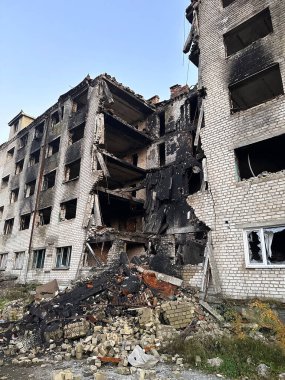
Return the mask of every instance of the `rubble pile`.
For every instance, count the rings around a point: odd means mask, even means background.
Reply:
[[[4,323],[0,324],[0,355],[11,358],[13,364],[25,365],[43,363],[47,357],[58,362],[73,359],[79,360],[86,359],[92,373],[96,373],[103,363],[112,363],[119,366],[121,372],[125,374],[130,371],[130,362],[133,368],[137,366],[132,358],[137,351],[135,358],[141,357],[138,367],[143,368],[159,361],[158,351],[163,344],[172,340],[182,332],[188,335],[199,333],[199,329],[207,329],[211,334],[222,333],[221,327],[199,303],[198,295],[181,287],[183,280],[161,273],[155,272],[133,264],[127,265],[121,264],[116,268],[107,270],[99,275],[78,282],[71,288],[61,293],[56,291],[54,296],[48,299],[44,298],[39,300],[38,293],[35,301],[28,305],[21,319],[17,321],[9,318]],[[44,289],[41,285],[41,293],[45,293]],[[50,289],[50,283],[46,287]]]

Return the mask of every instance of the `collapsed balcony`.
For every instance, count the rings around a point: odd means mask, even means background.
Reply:
[[[127,184],[131,184],[141,180],[145,178],[146,172],[145,170],[134,165],[127,163],[127,162],[117,158],[106,152],[102,152],[101,151],[104,163],[99,161],[99,163],[104,172],[101,164],[104,164],[105,168],[105,174],[108,174],[100,184],[101,185],[110,189],[115,189],[123,186]]]
[[[135,129],[135,128],[121,120],[115,116],[105,112],[104,115],[104,146],[107,151],[113,154],[118,157],[122,157],[129,152],[138,150],[147,146],[152,142],[151,138]]]
[[[140,97],[129,91],[121,85],[105,75],[102,77],[106,83],[111,93],[113,99],[113,103],[110,107],[114,114],[115,114],[127,123],[135,126],[139,121],[143,120],[154,111],[154,108]]]

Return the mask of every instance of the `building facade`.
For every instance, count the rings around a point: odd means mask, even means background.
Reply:
[[[186,200],[188,195],[198,190],[202,181],[202,151],[197,158],[193,145],[197,123],[198,108],[201,102],[198,90],[176,85],[171,88],[171,96],[168,101],[160,102],[157,96],[147,101],[106,74],[94,79],[87,77],[77,86],[59,98],[57,103],[36,119],[31,118],[21,112],[9,124],[11,128],[9,140],[0,147],[0,175],[1,179],[0,200],[1,219],[0,224],[0,268],[3,274],[12,274],[22,283],[34,281],[43,284],[56,278],[60,286],[68,285],[69,281],[88,274],[90,270],[101,270],[119,260],[122,252],[126,253],[129,260],[147,255],[153,257],[153,267],[160,269],[161,261],[165,262],[165,269],[180,276],[191,271],[189,266],[202,265],[207,227],[198,221]]]
[[[186,17],[193,26],[184,47],[184,51],[199,70],[199,88],[204,90],[205,96],[203,103],[204,119],[200,134],[200,138],[207,162],[204,173],[207,177],[208,189],[196,193],[188,197],[188,202],[193,208],[198,218],[206,224],[211,230],[213,252],[223,297],[240,298],[258,297],[285,300],[285,157],[284,152],[285,130],[285,100],[284,95],[285,73],[285,23],[283,17],[285,10],[285,1],[273,0],[223,0],[199,1],[193,0],[186,11]]]

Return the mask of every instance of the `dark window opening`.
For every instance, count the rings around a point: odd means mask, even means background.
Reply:
[[[73,112],[76,112],[81,110],[85,108],[87,104],[88,98],[87,100],[87,96],[88,94],[86,90],[85,92],[81,94],[75,98],[74,97],[73,104]]]
[[[70,264],[71,251],[72,247],[70,246],[66,246],[68,247],[63,247],[57,248],[56,257],[56,268],[68,268]]]
[[[201,189],[202,179],[201,173],[194,173],[191,168],[189,171],[190,171],[188,179],[189,180],[188,185],[188,194],[191,195],[197,192]]]
[[[4,206],[1,206],[0,209],[0,220],[2,220],[4,211]]]
[[[31,154],[29,160],[29,164],[27,165],[32,166],[36,164],[39,163],[40,155],[40,149],[36,151]]]
[[[261,12],[230,31],[224,35],[224,41],[226,49],[227,57],[239,51],[248,46],[254,42],[260,39],[273,32],[273,28],[269,8],[267,8]]]
[[[37,223],[36,221],[37,226],[41,226],[46,225],[50,223],[51,215],[52,208],[51,207],[47,207],[49,208],[46,208],[38,210],[37,217],[38,218]]]
[[[24,230],[29,229],[30,222],[31,216],[31,214],[24,214],[26,215],[21,215],[20,220],[20,230]]]
[[[46,190],[50,188],[54,187],[55,183],[56,174],[56,170],[53,171],[44,175],[43,180],[42,187],[42,191]]]
[[[159,136],[161,137],[165,135],[165,112],[161,112],[158,116],[159,116]]]
[[[13,158],[15,150],[14,146],[12,149],[11,147],[11,149],[7,151],[7,160],[9,161]]]
[[[51,117],[51,127],[54,128],[56,124],[58,124],[60,121],[59,115],[58,111],[57,111],[53,113]]]
[[[39,125],[35,127],[34,135],[34,139],[41,139],[43,135],[44,127],[44,122]]]
[[[59,151],[60,141],[60,137],[59,137],[48,144],[46,153],[46,157],[49,157],[55,154]]]
[[[132,164],[135,166],[139,165],[138,164],[138,154],[133,154],[132,157]]]
[[[236,112],[250,108],[265,102],[274,98],[284,93],[281,75],[280,71],[279,64],[275,64],[275,65],[249,77],[235,84],[229,85],[232,109],[232,112]]]
[[[27,133],[21,137],[20,140],[19,148],[22,148],[26,146],[28,142],[28,133]]]
[[[26,198],[33,195],[35,191],[36,181],[37,180],[32,180],[34,181],[31,181],[25,184],[24,197]]]
[[[80,164],[81,160],[80,159],[66,165],[65,168],[65,181],[69,181],[78,178],[80,173]]]
[[[4,177],[3,176],[1,184],[1,188],[5,188],[8,187],[9,179],[10,176],[8,175]]]
[[[41,249],[37,250],[34,250],[32,268],[35,269],[42,269],[44,267],[45,255],[45,249]]]
[[[86,267],[93,267],[98,266],[98,263],[107,263],[108,255],[110,248],[111,250],[112,244],[110,241],[108,241],[101,243],[90,243],[90,245],[92,252],[88,249],[87,248],[83,259],[83,266]]]
[[[12,190],[10,194],[10,202],[11,204],[16,202],[18,201],[19,189],[19,188]]]
[[[285,145],[285,134],[275,137],[239,148],[236,149],[235,152],[237,159],[240,179],[248,179],[257,176],[261,174],[271,173],[275,173],[282,170],[285,170],[284,149]]]
[[[236,0],[222,0],[223,6],[224,8],[228,6],[234,2]]]
[[[70,129],[69,135],[70,145],[73,144],[83,138],[84,136],[85,123],[82,123],[82,124],[76,127],[71,130]]]
[[[14,265],[13,269],[20,270],[23,268],[25,256],[25,252],[23,251],[21,252],[15,252],[15,258]]]
[[[0,268],[1,270],[5,270],[7,265],[8,257],[8,253],[1,253],[0,256]]]
[[[166,159],[165,147],[165,143],[162,143],[158,145],[159,149],[159,165],[161,166],[165,165]]]
[[[4,224],[4,235],[7,235],[12,233],[14,222],[14,218],[10,218],[12,219],[7,219]]]
[[[16,175],[21,173],[23,170],[24,163],[24,159],[21,160],[16,163],[15,172]]]
[[[75,218],[76,216],[77,199],[73,199],[73,200],[68,201],[60,204],[60,221],[69,220]]]

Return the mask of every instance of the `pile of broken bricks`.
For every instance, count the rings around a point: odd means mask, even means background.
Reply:
[[[71,288],[48,299],[37,300],[28,306],[27,310],[19,321],[6,321],[0,328],[0,355],[17,365],[42,364],[48,361],[58,362],[73,360],[85,360],[94,376],[99,375],[101,366],[107,363],[117,366],[118,373],[126,375],[139,371],[151,374],[152,369],[159,361],[163,361],[163,355],[159,355],[160,348],[180,334],[194,335],[199,333],[199,330],[219,335],[225,332],[211,312],[211,308],[206,304],[201,305],[197,294],[181,287],[183,281],[174,277],[134,266],[130,267],[120,266],[114,270],[77,283]],[[56,372],[54,379],[76,379],[73,374],[68,373],[60,375]],[[182,358],[176,358],[178,367],[183,367]]]

